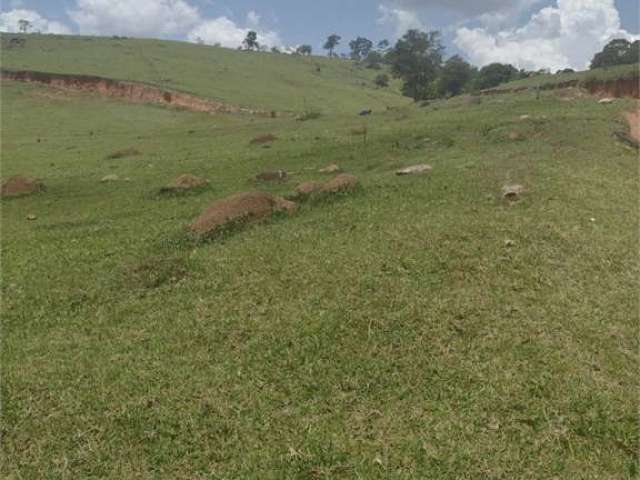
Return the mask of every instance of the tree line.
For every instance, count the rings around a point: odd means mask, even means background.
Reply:
[[[478,68],[465,61],[461,56],[455,55],[445,59],[445,49],[438,31],[423,31],[411,29],[392,46],[388,40],[383,40],[374,45],[373,41],[359,36],[349,42],[349,53],[336,54],[336,50],[341,45],[342,37],[335,33],[328,36],[323,46],[329,57],[351,60],[367,68],[380,69],[386,65],[392,76],[402,81],[402,93],[416,101],[446,97],[492,88],[504,83],[541,74],[550,74],[550,70],[527,71],[505,63],[494,63]],[[640,41],[630,42],[624,39],[614,39],[595,55],[591,63],[591,68],[600,68],[623,64],[639,63],[640,59]],[[244,47],[249,50],[259,49],[256,32],[249,32]],[[375,84],[380,87],[388,87],[390,80],[389,74],[381,73],[375,78]],[[293,54],[308,56],[312,54],[312,46],[301,44]],[[572,73],[573,69],[567,68],[555,73]],[[271,51],[278,52],[275,46]]]

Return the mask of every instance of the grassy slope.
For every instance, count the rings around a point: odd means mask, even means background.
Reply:
[[[640,73],[639,69],[640,65],[635,64],[633,65],[624,65],[607,68],[601,68],[593,70],[570,73],[566,73],[543,75],[539,75],[529,78],[503,84],[497,87],[499,89],[507,89],[521,87],[529,87],[548,86],[577,80],[578,82],[582,83],[594,80],[606,81],[635,76],[637,77]]]
[[[462,99],[387,112],[367,119],[370,137],[366,147],[347,133],[364,120],[337,112],[312,122],[206,115],[110,101],[90,96],[55,94],[35,85],[2,84],[3,176],[24,172],[42,178],[49,187],[45,194],[2,202],[3,383],[3,474],[9,478],[207,478],[242,479],[322,478],[439,479],[480,478],[635,478],[638,327],[638,156],[611,139],[623,101],[606,107],[586,98],[560,102],[551,92],[483,99],[482,105],[467,106]],[[295,181],[319,178],[314,169],[335,161],[362,179],[363,192],[334,202],[302,207],[298,215],[244,230],[221,241],[195,246],[181,240],[183,227],[214,199],[251,187],[247,179],[264,168],[284,168],[296,173]],[[203,175],[213,181],[210,192],[182,198],[157,199],[152,193],[182,171]],[[531,190],[521,203],[508,207],[498,197],[504,182],[521,182]],[[396,178],[392,169],[425,160],[435,167],[428,177]],[[248,145],[251,137],[268,131],[280,137],[270,150]],[[107,154],[127,147],[138,147],[143,156],[105,161]],[[98,180],[110,172],[132,181],[104,185]],[[263,187],[276,192],[291,191],[293,183]],[[513,130],[524,133],[526,141],[508,141]]]
[[[240,52],[232,50],[171,41],[46,35],[42,36],[28,35],[25,48],[3,49],[2,64],[4,68],[19,69],[31,69],[50,72],[88,74],[153,83],[240,105],[279,110],[301,111],[307,109],[356,112],[364,108],[383,109],[388,105],[394,106],[406,104],[407,100],[399,95],[397,89],[380,90],[374,88],[373,79],[379,72],[355,66],[350,62],[319,57],[298,57],[281,54]],[[8,38],[16,36],[3,34],[3,47]]]

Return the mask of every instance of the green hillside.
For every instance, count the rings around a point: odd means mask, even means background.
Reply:
[[[2,34],[2,68],[33,70],[57,73],[72,73],[113,77],[123,80],[141,81],[184,91],[238,105],[268,109],[298,111],[308,110],[356,112],[365,108],[379,109],[406,104],[408,100],[400,96],[396,85],[388,89],[377,89],[372,82],[379,71],[363,68],[350,62],[322,57],[305,57],[282,54],[245,52],[174,41],[49,35],[27,35],[24,47],[6,48],[10,39],[21,35]]]
[[[42,179],[47,191],[1,201],[2,404],[1,479],[182,479],[187,480],[408,479],[636,479],[639,439],[637,416],[640,286],[637,152],[612,136],[625,127],[620,114],[637,106],[625,98],[604,106],[584,95],[560,99],[554,91],[458,98],[385,110],[385,102],[405,103],[395,93],[358,87],[358,78],[373,74],[338,61],[243,53],[172,42],[29,36],[24,50],[3,51],[3,67],[98,75],[155,82],[236,103],[299,110],[304,98],[325,113],[314,120],[190,112],[7,81],[1,82],[2,179],[19,174]],[[359,191],[301,203],[296,214],[237,229],[205,243],[192,240],[184,228],[214,201],[238,192],[258,189],[287,196],[301,182],[332,178],[317,171],[332,162],[361,180]],[[161,189],[183,172],[208,178],[210,187],[185,195],[161,195]],[[396,168],[428,162],[434,169],[425,175],[398,177]],[[281,169],[290,173],[286,182],[256,183],[257,173]],[[513,183],[526,188],[517,202],[503,199],[502,188]],[[357,111],[369,98],[374,114],[359,118]],[[260,146],[251,139],[270,133],[276,140]]]

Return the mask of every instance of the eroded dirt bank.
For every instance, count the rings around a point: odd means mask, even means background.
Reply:
[[[588,92],[592,94],[618,98],[621,97],[629,97],[637,99],[640,98],[640,76],[635,76],[637,77],[598,82],[592,82],[584,86]]]
[[[42,84],[54,88],[73,91],[93,92],[108,97],[121,98],[134,103],[159,104],[198,112],[217,113],[241,113],[259,115],[263,115],[267,112],[230,105],[190,94],[166,89],[143,83],[124,81],[95,76],[70,74],[62,74],[32,71],[17,71],[2,69],[0,73],[0,79],[7,80]]]
[[[633,112],[626,112],[625,117],[629,126],[630,131],[629,133],[631,138],[638,144],[640,144],[640,111]]]
[[[595,95],[620,98],[623,97],[640,98],[640,77],[632,77],[620,79],[604,81],[590,81],[582,83],[576,80],[551,84],[542,85],[539,90],[552,90],[576,87],[581,87],[591,94]],[[490,95],[514,93],[531,90],[535,91],[537,87],[525,87],[527,86],[508,89],[503,89],[497,88],[484,90],[479,93],[482,95]]]

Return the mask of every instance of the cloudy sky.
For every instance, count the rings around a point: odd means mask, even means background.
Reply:
[[[449,54],[460,53],[474,64],[481,65],[498,61],[529,69],[572,67],[578,69],[585,68],[596,51],[612,38],[639,39],[640,14],[637,0],[325,0],[321,1],[279,0],[3,0],[0,15],[0,31],[16,31],[19,18],[29,20],[35,29],[43,33],[121,35],[199,41],[231,47],[238,47],[249,29],[257,30],[261,43],[271,46],[293,46],[305,43],[311,44],[316,53],[321,51],[323,41],[330,32],[343,36],[343,45],[360,34],[375,41],[383,39],[395,40],[409,28],[436,29],[441,31]]]

